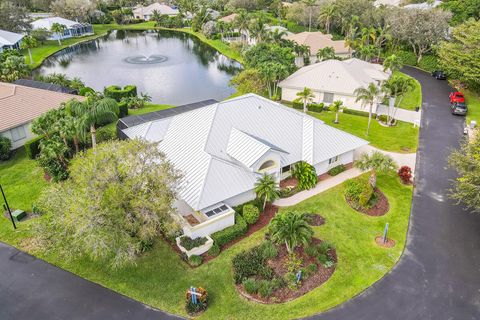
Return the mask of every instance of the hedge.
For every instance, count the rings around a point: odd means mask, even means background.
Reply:
[[[37,137],[32,139],[26,142],[24,146],[26,151],[26,155],[31,159],[35,159],[40,152],[40,150],[39,145],[43,137],[44,136],[39,136]]]
[[[7,160],[10,158],[11,154],[11,150],[12,144],[10,139],[6,137],[4,137],[0,135],[0,160]]]
[[[428,55],[423,57],[422,58],[418,64],[418,67],[422,69],[427,71],[432,72],[438,69],[439,68],[438,64],[439,65],[437,57],[432,55]]]
[[[106,97],[112,98],[119,102],[120,102],[122,98],[131,97],[136,97],[137,95],[137,87],[134,85],[128,85],[123,88],[123,89],[119,86],[114,85],[107,87],[104,89],[104,93]]]
[[[368,117],[369,115],[369,113],[364,111],[362,111],[351,109],[345,108],[342,113],[355,115],[359,116]],[[376,114],[372,113],[372,116],[373,118],[376,117]]]
[[[118,103],[119,113],[119,118],[122,118],[128,116],[128,106],[126,102],[120,102],[122,103]]]
[[[308,111],[315,112],[321,112],[326,109],[324,103],[315,104],[317,103],[311,103],[307,105],[307,107]],[[292,107],[295,109],[303,110],[303,103],[298,101],[293,101],[292,103]]]
[[[235,212],[235,223],[234,225],[220,231],[214,233],[210,236],[218,246],[222,246],[246,234],[248,227],[247,223],[241,215]]]
[[[81,88],[78,92],[78,94],[81,96],[86,96],[88,92],[89,93],[93,93],[91,94],[95,93],[95,90],[92,88],[88,87],[85,87]]]
[[[116,140],[117,138],[116,126],[112,126],[109,125],[98,128],[96,131],[96,135],[97,141],[99,143],[107,141]]]

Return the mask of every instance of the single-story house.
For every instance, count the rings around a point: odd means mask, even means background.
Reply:
[[[14,80],[14,84],[34,88],[52,91],[56,92],[65,93],[69,94],[76,95],[78,94],[78,90],[58,85],[50,83],[44,82],[28,79],[19,79],[15,81]]]
[[[427,2],[410,4],[403,7],[405,9],[415,9],[426,10],[438,7],[439,6],[442,4],[442,1],[436,0],[431,3]]]
[[[10,139],[12,143],[12,149],[16,149],[22,146],[29,140],[35,137],[31,131],[30,126],[31,122],[42,114],[52,109],[57,108],[63,103],[73,99],[83,100],[84,97],[35,88],[8,83],[0,82],[0,135],[4,136]]]
[[[289,33],[288,29],[282,26],[275,25],[271,26],[270,25],[266,25],[264,30],[268,33],[281,32],[285,34],[285,36],[289,36],[294,34],[290,32]],[[245,42],[249,45],[253,46],[257,44],[257,40],[256,38],[251,36],[250,31],[246,30],[242,30],[240,33],[241,41]]]
[[[248,94],[237,98],[198,107],[192,110],[181,113],[169,113],[165,118],[139,124],[122,130],[123,136],[131,139],[138,138],[158,143],[158,147],[177,170],[183,174],[176,203],[177,217],[183,228],[184,233],[193,238],[209,235],[234,224],[234,211],[232,207],[251,201],[256,197],[254,185],[263,174],[273,175],[277,182],[289,176],[293,165],[301,161],[305,161],[314,166],[318,175],[325,173],[332,167],[353,162],[353,151],[369,143],[367,141],[327,125],[320,120],[298,111],[254,94]]]
[[[361,102],[355,102],[356,98],[354,91],[360,87],[367,87],[371,82],[380,85],[381,82],[388,79],[392,73],[385,72],[382,65],[370,63],[354,58],[350,59],[341,61],[335,59],[327,60],[301,68],[279,84],[282,89],[282,100],[287,101],[293,101],[298,98],[296,94],[301,91],[306,87],[311,89],[315,95],[314,102],[319,103],[331,104],[334,100],[341,100],[346,107],[353,109],[362,110]]]
[[[335,50],[335,55],[342,58],[346,58],[351,56],[352,51],[350,47],[345,44],[347,43],[343,40],[332,40],[332,34],[325,34],[321,32],[302,32],[297,34],[291,34],[284,37],[287,40],[293,41],[299,45],[307,45],[310,49],[310,60],[312,64],[318,61],[317,54],[319,50],[327,47],[331,47]],[[296,58],[296,64],[299,66],[303,66],[303,57]]]
[[[137,7],[133,10],[133,14],[136,19],[140,19],[149,20],[152,18],[155,11],[159,13],[161,15],[176,16],[179,14],[179,10],[171,7],[165,4],[156,2],[151,4],[147,6],[141,6]]]
[[[51,31],[52,26],[56,23],[62,25],[66,27],[63,33],[64,34],[52,33],[49,39],[52,40],[64,39],[66,38],[77,37],[94,34],[94,31],[92,25],[88,23],[83,23],[66,19],[59,17],[50,17],[33,21],[31,24],[33,30],[40,29],[45,29]]]
[[[0,30],[0,52],[3,52],[4,50],[11,49],[19,49],[24,35],[7,31],[3,30]]]
[[[236,13],[234,13],[223,17],[218,20],[218,21],[226,23],[233,23],[238,16],[238,14]]]

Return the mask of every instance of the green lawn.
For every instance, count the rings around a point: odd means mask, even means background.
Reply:
[[[415,110],[416,106],[421,107],[422,103],[422,97],[421,86],[419,82],[415,79],[403,73],[397,71],[395,74],[406,78],[411,78],[415,81],[415,86],[414,90],[406,94],[402,100],[400,105],[399,107],[403,109],[411,110]]]
[[[129,116],[132,115],[139,115],[156,111],[167,109],[174,107],[176,107],[172,105],[156,104],[148,104],[144,107],[139,109],[129,109]]]
[[[467,124],[469,125],[471,120],[475,120],[477,121],[477,125],[480,125],[480,96],[472,91],[466,90],[465,89],[464,94],[466,98],[466,102],[468,107]]]
[[[366,136],[366,130],[368,121],[368,117],[359,116],[348,114],[340,113],[339,118],[339,124],[334,124],[335,113],[328,111],[324,111],[320,113],[309,113],[313,116],[324,121],[326,124],[345,131],[364,139],[368,140],[372,146],[388,151],[403,153],[415,153],[418,145],[418,135],[419,131],[418,127],[414,128],[412,124],[404,122],[398,121],[396,126],[392,127],[385,127],[381,125],[374,119],[372,119],[369,136]]]
[[[0,161],[0,182],[6,194],[10,206],[16,209],[31,210],[31,206],[36,200],[41,192],[48,184],[43,177],[43,170],[38,166],[37,162],[26,157],[24,149],[20,148],[9,161]],[[3,198],[0,202],[3,203]]]
[[[296,210],[321,214],[326,220],[326,224],[315,228],[316,237],[328,240],[335,245],[339,261],[335,272],[331,279],[320,287],[293,301],[278,305],[264,305],[246,301],[237,294],[232,277],[231,260],[235,254],[262,242],[265,229],[260,230],[222,253],[215,259],[195,269],[190,269],[167,244],[160,240],[154,245],[153,249],[139,259],[137,265],[114,271],[106,269],[103,264],[80,257],[73,261],[67,261],[58,256],[54,251],[38,255],[48,261],[81,276],[133,298],[166,311],[185,316],[184,305],[184,291],[192,285],[205,287],[209,291],[210,302],[208,310],[199,318],[208,319],[234,319],[259,319],[281,319],[302,317],[326,310],[347,300],[364,290],[387,273],[395,264],[402,252],[405,242],[412,196],[412,188],[401,185],[394,171],[388,175],[379,175],[378,185],[388,197],[390,202],[390,212],[382,217],[369,217],[352,210],[344,201],[341,185],[297,205],[283,210]],[[20,241],[31,234],[31,228],[35,220],[20,223],[20,231],[13,232],[7,219],[3,218],[0,222],[0,240],[18,245]],[[381,235],[386,221],[390,224],[390,235],[398,244],[392,249],[379,248],[374,242],[375,236]]]

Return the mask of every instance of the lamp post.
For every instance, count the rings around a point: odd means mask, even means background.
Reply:
[[[14,220],[12,216],[11,210],[8,204],[5,194],[1,185],[0,183],[0,190],[2,194],[6,208],[9,214],[10,219],[13,225],[14,229],[16,229],[16,225]]]

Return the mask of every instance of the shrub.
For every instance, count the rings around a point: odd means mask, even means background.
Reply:
[[[258,293],[259,293],[261,297],[267,297],[271,296],[273,291],[273,287],[270,281],[266,280],[261,280],[258,289]]]
[[[413,52],[409,51],[402,51],[404,50],[395,52],[395,56],[396,55],[399,57],[403,64],[408,65],[415,66],[417,63],[417,58],[415,54]]]
[[[410,167],[406,166],[403,166],[399,169],[398,174],[398,175],[404,184],[408,184],[410,181],[412,177],[412,170]]]
[[[311,245],[310,245],[306,247],[305,248],[304,250],[305,252],[308,256],[313,257],[317,255],[318,253],[317,246]]]
[[[270,279],[273,275],[273,271],[265,262],[266,260],[264,256],[262,248],[258,246],[246,251],[244,251],[235,256],[232,260],[234,276],[235,283],[237,284],[242,283],[244,279],[254,276],[259,275]]]
[[[312,274],[316,272],[317,272],[318,268],[316,264],[312,263],[308,265],[306,269],[310,274]]]
[[[346,169],[346,167],[342,164],[339,165],[334,167],[329,170],[328,173],[331,176],[335,176],[345,171]]]
[[[433,55],[426,55],[428,56],[423,56],[419,63],[418,62],[418,67],[429,72],[432,72],[438,69],[439,67],[439,65],[437,57]]]
[[[194,255],[193,255],[189,257],[188,261],[190,265],[195,267],[201,265],[203,261],[203,260],[202,256]]]
[[[0,136],[0,160],[7,160],[10,158],[11,154],[11,150],[10,150],[12,145],[10,139],[6,137]]]
[[[128,104],[125,102],[121,102],[118,104],[119,112],[119,118],[122,118],[128,116]]]
[[[350,179],[346,181],[346,185],[344,193],[346,198],[351,201],[352,201],[356,208],[358,209],[366,207],[373,195],[374,191],[368,180],[368,177],[358,177],[360,178]]]
[[[303,262],[302,259],[295,254],[294,253],[289,255],[285,263],[286,269],[287,269],[289,273],[297,273],[300,269],[302,265]]]
[[[210,249],[208,251],[208,255],[213,256],[217,256],[219,255],[221,250],[219,246],[218,246],[215,242]]]
[[[200,237],[193,239],[187,236],[184,236],[180,238],[180,242],[181,246],[185,248],[186,250],[190,250],[194,248],[199,247],[203,245],[207,242],[207,238],[205,237]]]
[[[327,255],[329,250],[333,248],[333,247],[329,242],[325,241],[323,241],[317,246],[317,250],[319,254],[323,254]]]
[[[117,139],[116,127],[114,126],[105,126],[97,129],[96,132],[97,143],[114,140]]]
[[[134,85],[128,85],[123,88],[123,89],[119,86],[114,85],[107,87],[104,90],[104,95],[107,97],[115,99],[118,102],[120,102],[122,98],[132,97],[136,97],[137,95],[137,87]]]
[[[257,293],[259,288],[259,284],[255,279],[251,278],[246,278],[248,279],[244,279],[242,283],[246,292],[249,294],[255,294]]]
[[[378,119],[380,122],[387,123],[388,119],[388,116],[386,115],[382,115],[378,116]]]
[[[40,152],[40,148],[39,146],[41,141],[43,137],[42,136],[38,136],[38,137],[32,139],[26,142],[25,145],[24,145],[27,157],[31,159],[35,159],[38,155]]]
[[[317,260],[321,265],[325,265],[326,264],[328,260],[328,256],[325,254],[320,254],[317,256]]]
[[[96,92],[95,91],[93,88],[87,87],[83,87],[78,90],[78,94],[81,96],[86,96],[88,92],[92,94]]]
[[[303,161],[294,165],[292,172],[292,176],[298,179],[298,185],[297,187],[301,190],[305,190],[310,189],[316,186],[318,179],[315,168],[311,165]]]
[[[218,231],[212,234],[211,237],[218,246],[222,246],[228,243],[245,234],[248,230],[248,226],[246,222],[242,216],[236,213],[235,216],[235,223],[234,225],[220,231]]]
[[[312,103],[308,105],[308,110],[312,112],[316,112],[318,113],[323,111],[324,109],[324,105],[323,103],[315,104],[317,103]],[[303,106],[302,107],[303,109]]]
[[[303,103],[299,101],[294,101],[292,102],[292,106],[294,109],[298,109],[303,110]]]
[[[260,213],[259,209],[255,206],[250,204],[248,204],[243,207],[243,217],[248,224],[254,224],[259,219]]]
[[[367,117],[369,116],[369,113],[365,111],[356,110],[352,109],[345,108],[344,110],[343,108],[343,113],[348,114],[360,116]],[[376,114],[372,114],[372,117],[376,117]]]
[[[278,251],[274,244],[270,241],[265,241],[261,246],[261,247],[263,251],[262,253],[264,258],[268,260],[268,259],[272,259],[276,257],[278,255]]]

